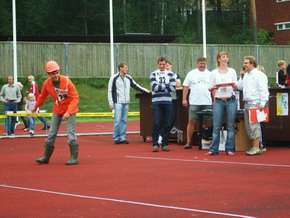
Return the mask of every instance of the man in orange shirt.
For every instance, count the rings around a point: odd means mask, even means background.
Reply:
[[[52,120],[47,139],[45,143],[44,155],[36,160],[37,163],[42,164],[48,164],[50,158],[54,150],[54,144],[57,134],[60,125],[63,120],[67,121],[67,125],[68,143],[70,147],[71,158],[65,163],[68,165],[73,165],[78,164],[78,145],[76,140],[75,125],[75,116],[78,111],[79,95],[74,85],[71,80],[67,77],[59,74],[60,67],[57,62],[51,60],[46,63],[45,68],[48,78],[44,81],[41,93],[37,100],[37,102],[33,111],[34,112],[43,104],[48,96],[52,97],[54,102],[53,109],[53,113]]]

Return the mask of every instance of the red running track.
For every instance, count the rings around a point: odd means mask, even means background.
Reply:
[[[69,158],[68,148],[65,137],[59,137],[56,142],[56,149],[49,165],[37,165],[33,160],[42,153],[43,138],[9,139],[0,139],[0,217],[110,217],[130,218],[134,217],[149,218],[155,217],[160,218],[167,217],[171,218],[180,217],[246,217],[285,218],[290,217],[290,149],[286,147],[282,148],[271,147],[263,155],[252,157],[245,156],[242,152],[232,157],[222,154],[212,157],[206,156],[205,152],[197,149],[185,150],[180,145],[170,145],[171,152],[151,153],[151,143],[143,143],[141,137],[137,135],[129,135],[130,145],[114,145],[110,136],[93,136],[79,137],[80,149],[80,164],[76,166],[64,166],[65,161]]]

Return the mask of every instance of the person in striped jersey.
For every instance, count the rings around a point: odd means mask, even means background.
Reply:
[[[152,136],[153,144],[153,152],[159,152],[159,147],[158,140],[160,134],[162,138],[161,151],[169,151],[168,144],[168,137],[170,129],[172,108],[172,98],[171,93],[175,91],[176,83],[176,79],[173,72],[166,70],[166,65],[167,61],[165,57],[160,57],[157,62],[158,66],[158,69],[150,73],[150,82],[152,94],[152,106],[154,119]]]

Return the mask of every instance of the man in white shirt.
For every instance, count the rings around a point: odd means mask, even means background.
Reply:
[[[183,83],[183,98],[182,103],[184,107],[189,107],[188,114],[187,137],[187,143],[183,148],[188,149],[192,148],[191,139],[194,132],[198,130],[198,120],[199,118],[197,112],[201,111],[205,109],[211,109],[212,101],[211,94],[209,90],[210,86],[210,77],[211,73],[207,69],[207,61],[205,57],[201,57],[197,59],[197,68],[190,71],[187,75]],[[187,100],[189,90],[190,90],[190,94]]]
[[[267,76],[262,72],[257,69],[257,64],[255,58],[252,56],[245,56],[243,66],[244,71],[241,72],[241,77],[239,81],[239,89],[243,89],[243,99],[245,103],[244,108],[245,106],[244,118],[246,130],[251,142],[251,148],[245,153],[248,155],[254,155],[261,154],[260,145],[261,131],[261,127],[259,122],[255,123],[251,123],[249,120],[249,108],[257,108],[261,110],[264,109],[269,99],[268,82]]]

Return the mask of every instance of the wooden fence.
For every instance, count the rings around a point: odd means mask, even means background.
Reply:
[[[30,74],[36,75],[43,73],[43,65],[47,60],[52,59],[58,61],[61,66],[63,74],[67,74],[71,77],[86,78],[95,77],[102,78],[110,76],[110,51],[109,44],[105,43],[60,43],[28,42],[18,42],[18,77],[24,77]],[[151,71],[156,68],[156,61],[159,56],[164,56],[170,59],[174,65],[174,70],[184,77],[188,71],[195,67],[195,63],[197,58],[202,55],[202,45],[198,44],[155,44],[121,43],[116,43],[114,47],[115,55],[115,66],[121,62],[127,63],[129,67],[129,72],[135,77],[148,77]],[[243,57],[247,55],[252,55],[256,57],[259,64],[263,65],[269,77],[274,77],[277,67],[277,60],[284,59],[290,63],[290,46],[266,45],[211,45],[207,46],[209,69],[215,68],[216,64],[216,55],[218,51],[227,51],[230,55],[230,65],[238,71],[240,69]],[[12,42],[0,42],[0,74],[2,78],[13,73],[12,46]]]

